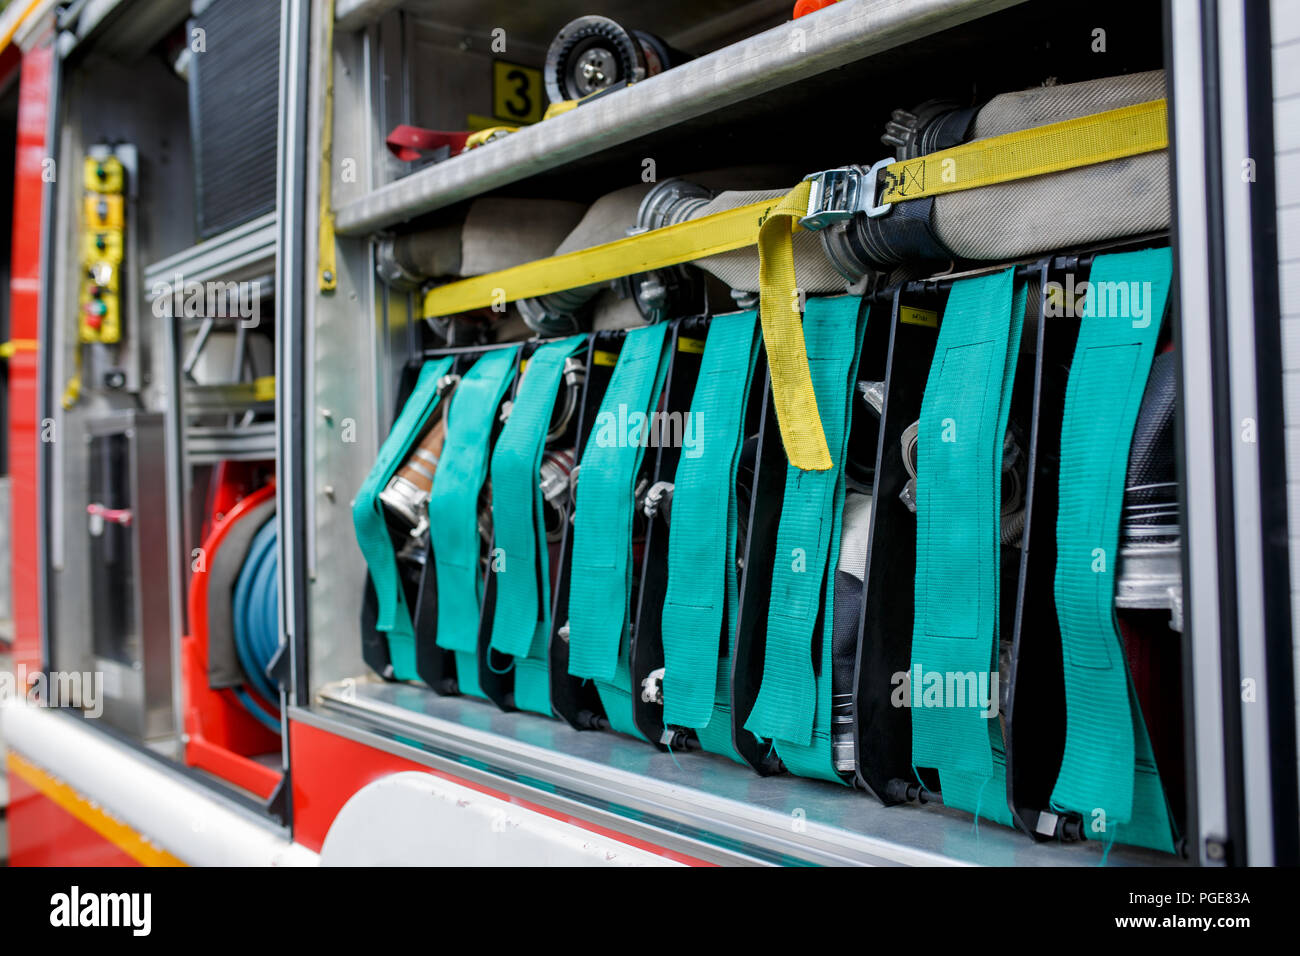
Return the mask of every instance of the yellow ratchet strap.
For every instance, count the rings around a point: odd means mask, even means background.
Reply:
[[[779,426],[790,463],[801,470],[822,471],[833,467],[821,424],[807,361],[801,321],[802,299],[795,277],[791,237],[807,214],[811,185],[806,179],[782,198],[755,203],[592,247],[435,287],[424,296],[424,317],[435,318],[579,287],[688,262],[757,244],[760,258],[760,314]],[[878,206],[1047,174],[1167,148],[1166,103],[1158,100],[985,139],[884,167],[884,186]]]
[[[1166,101],[1162,99],[978,140],[914,159],[895,163],[885,167],[886,186],[880,198],[883,204],[960,191],[1067,170],[1167,148]]]
[[[797,287],[792,246],[792,233],[799,219],[807,215],[811,182],[805,180],[788,193],[763,220],[758,237],[760,264],[760,318],[771,380],[773,401],[783,442],[790,463],[801,470],[822,471],[831,469],[833,464],[820,419],[806,352],[801,318],[803,297]]]
[[[519,127],[497,125],[487,127],[472,133],[466,140],[466,149],[473,149],[481,146],[495,139],[518,131]]]
[[[424,298],[424,316],[428,318],[449,315],[502,303],[615,279],[754,245],[763,216],[780,202],[776,199],[744,206],[596,246],[435,287]]]

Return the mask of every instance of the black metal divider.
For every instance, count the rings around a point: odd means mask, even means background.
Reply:
[[[648,520],[632,629],[630,656],[634,722],[644,736],[662,750],[669,744],[676,749],[687,749],[693,736],[681,730],[666,740],[662,704],[643,693],[644,682],[653,671],[663,667],[662,624],[663,601],[667,593],[669,529],[664,514],[658,513]],[[674,321],[670,346],[670,360],[660,410],[670,414],[677,413],[683,417],[683,429],[698,380],[704,345],[712,321],[706,315]],[[679,445],[660,443],[656,450],[652,482],[673,481],[681,453]]]
[[[871,515],[862,620],[855,677],[854,711],[856,722],[855,758],[859,783],[886,805],[903,801],[906,784],[915,782],[911,762],[911,710],[894,705],[898,674],[910,670],[916,560],[916,520],[900,496],[909,480],[899,439],[918,417],[948,290],[936,286],[912,284],[893,293],[890,310],[888,354]],[[926,779],[927,786],[937,790],[937,779]],[[901,320],[904,308],[912,321]],[[933,325],[920,320],[933,315]]]
[[[1026,460],[1024,493],[1026,522],[1028,518],[1028,496],[1035,490],[1032,470],[1035,417],[1041,386],[1039,356],[1042,330],[1045,326],[1043,304],[1047,265],[1046,261],[1017,270],[1017,281],[1026,282],[1026,307],[1011,401],[1008,429],[1016,436]],[[1026,570],[1025,535],[1023,529],[1009,545],[1013,529],[1006,529],[1002,540],[999,589],[999,640],[997,665],[999,673],[999,696],[1005,684],[1007,702],[1015,684],[1014,672],[1015,639],[1017,623],[1020,619],[1020,582]],[[999,700],[999,715],[1007,765],[1005,798],[1013,820],[1018,820],[1012,795],[1013,761],[1007,710]],[[1027,741],[1033,739],[1036,730],[1031,726],[1022,737]],[[1008,652],[1004,661],[1001,651],[1004,643]],[[1050,536],[1056,537],[1054,525]]]
[[[755,477],[748,522],[749,531],[743,552],[736,641],[732,661],[732,741],[737,750],[758,773],[765,775],[782,772],[785,767],[771,748],[762,745],[744,728],[760,689],[765,649],[765,637],[777,534],[785,480],[786,459],[776,420],[769,375],[765,371],[761,391],[762,409],[759,422]]]
[[[1028,444],[1029,466],[1025,525],[1021,542],[1022,559],[1017,583],[1011,664],[1006,712],[1008,802],[1018,827],[1038,839],[1067,835],[1063,822],[1041,817],[1052,824],[1046,832],[1039,832],[1040,814],[1047,810],[1063,754],[1065,731],[1065,703],[1061,639],[1054,597],[1061,430],[1067,382],[1080,327],[1079,319],[1067,316],[1047,318],[1045,304],[1049,281],[1062,274],[1045,262],[1040,274],[1033,412]]]

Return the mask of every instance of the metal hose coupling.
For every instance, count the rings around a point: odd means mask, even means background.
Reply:
[[[799,222],[803,228],[819,232],[825,254],[848,283],[855,284],[874,272],[884,272],[903,262],[917,260],[944,261],[952,256],[935,235],[932,224],[933,198],[898,204],[880,202],[880,195],[888,183],[886,170],[894,163],[946,149],[964,142],[977,112],[976,108],[959,108],[950,101],[928,101],[912,110],[894,110],[881,141],[896,152],[870,166],[853,165],[819,172],[806,177],[812,184],[806,216]]]
[[[570,491],[575,471],[576,448],[546,451],[541,462],[539,480],[543,503],[543,515],[547,541],[553,543],[561,539],[570,509],[571,499]]]
[[[458,375],[447,375],[440,380],[437,387],[441,398],[422,437],[411,450],[406,459],[380,494],[379,499],[390,516],[414,538],[422,537],[428,527],[428,501],[446,437],[446,406],[460,379]]]
[[[603,16],[590,15],[577,18],[564,26],[549,46],[544,66],[544,85],[551,102],[577,100],[616,86],[634,83],[660,73],[689,59],[688,55],[669,47],[663,40],[651,33],[625,28],[615,21]]]
[[[702,311],[706,292],[704,275],[697,267],[683,264],[634,275],[627,280],[630,292],[643,318],[652,323]],[[627,232],[630,236],[688,221],[714,198],[715,192],[703,186],[677,178],[661,181],[645,195],[638,209],[636,225]]]
[[[551,446],[565,435],[576,418],[586,374],[585,362],[579,357],[571,356],[565,359],[562,376],[564,391],[561,402],[557,403],[555,412],[546,437],[546,446]]]
[[[603,286],[598,284],[544,294],[534,298],[518,299],[515,304],[524,322],[534,331],[544,336],[554,336],[586,331],[590,325],[586,307]]]

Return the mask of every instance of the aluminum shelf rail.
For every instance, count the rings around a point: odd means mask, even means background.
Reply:
[[[712,862],[910,865],[1096,866],[1102,855],[1101,843],[1035,844],[1023,835],[983,820],[977,829],[971,816],[934,805],[884,807],[865,794],[831,784],[785,776],[760,777],[722,757],[695,752],[674,755],[611,732],[577,732],[562,722],[531,714],[501,712],[491,704],[463,697],[440,697],[421,687],[358,677],[325,686],[312,709],[295,709],[289,717],[476,783],[576,815],[641,840]],[[1169,864],[1171,856],[1115,845],[1107,865]]]
[[[277,216],[272,212],[145,267],[143,289],[147,299],[157,283],[170,284],[179,273],[186,282],[202,282],[252,277],[251,269],[265,272],[265,265],[274,261],[276,246]]]
[[[364,235],[580,159],[601,150],[680,123],[1015,5],[1020,0],[860,0],[838,4],[726,47],[485,146],[421,170],[337,207],[335,228],[342,235]]]
[[[335,27],[340,30],[358,29],[381,18],[384,14],[399,6],[403,0],[335,0]]]
[[[213,464],[227,460],[250,461],[273,460],[276,454],[275,437],[275,426],[273,422],[266,422],[234,427],[190,425],[185,428],[186,458],[187,465]]]

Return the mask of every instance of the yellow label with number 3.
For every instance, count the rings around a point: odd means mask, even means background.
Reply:
[[[500,119],[516,124],[530,124],[541,120],[546,101],[542,71],[506,61],[496,60],[493,64],[493,114]]]

